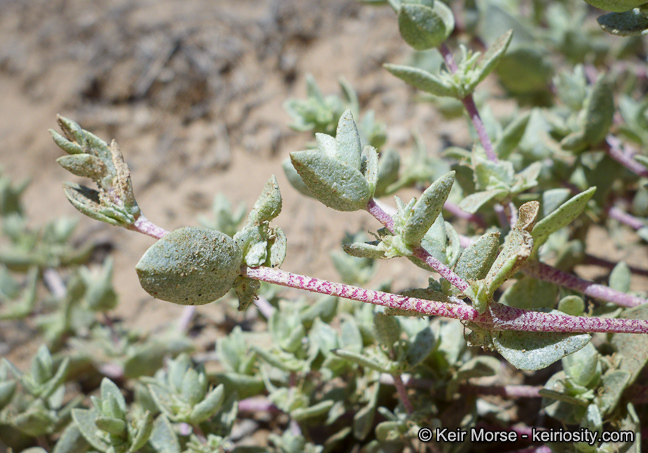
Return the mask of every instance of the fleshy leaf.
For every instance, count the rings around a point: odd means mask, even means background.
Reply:
[[[335,140],[337,150],[336,155],[337,159],[343,162],[353,169],[360,170],[362,149],[361,148],[360,136],[357,127],[350,110],[346,110],[339,119]]]
[[[274,174],[266,184],[261,194],[255,203],[248,217],[247,223],[252,224],[258,224],[262,222],[269,222],[280,214],[282,207],[282,199],[278,184]]]
[[[546,241],[549,235],[574,221],[584,210],[588,202],[594,194],[596,187],[593,187],[573,197],[536,224],[531,233],[533,237],[535,250]]]
[[[510,363],[518,369],[531,371],[543,369],[567,355],[575,352],[584,347],[590,340],[590,336],[586,334],[571,334],[548,332],[532,332],[502,331],[493,333],[493,343],[498,352]]]
[[[415,247],[419,245],[422,239],[436,220],[440,213],[453,185],[455,178],[455,172],[452,171],[442,176],[438,179],[425,190],[412,209],[412,212],[401,231],[401,235],[405,244],[411,247]]]
[[[630,269],[625,262],[621,261],[615,266],[610,275],[609,284],[610,288],[614,289],[614,290],[627,293],[630,289],[630,285],[631,275]]]
[[[390,148],[380,153],[378,176],[375,191],[375,196],[380,197],[387,194],[387,187],[398,180],[400,165],[400,156],[394,149]]]
[[[531,278],[524,278],[519,280],[506,290],[500,299],[499,303],[510,306],[525,309],[540,309],[544,308],[553,309],[555,306],[558,293],[558,288],[555,284]]]
[[[645,0],[584,0],[589,4],[597,8],[608,11],[617,12],[622,12],[631,10],[640,6],[645,3]]]
[[[629,384],[633,384],[648,361],[648,335],[637,335],[617,333],[612,335],[611,343],[617,355],[620,359],[620,364],[618,369],[629,372],[630,376]],[[648,305],[641,305],[633,308],[624,310],[620,317],[628,319],[648,319]]]
[[[310,191],[303,181],[301,177],[295,169],[292,163],[290,158],[286,158],[282,163],[282,167],[285,175],[291,185],[299,192],[303,195],[314,198],[313,194]]]
[[[402,4],[398,16],[398,24],[401,35],[406,42],[416,50],[424,50],[436,47],[445,41],[454,28],[454,18],[449,8],[441,2],[435,2],[432,8],[424,5],[414,4]]]
[[[590,342],[586,346],[573,354],[567,356],[562,359],[562,364],[566,374],[574,383],[584,387],[591,387],[597,385],[601,372],[601,368],[599,362],[599,354],[595,347]]]
[[[353,211],[365,208],[371,195],[369,185],[360,171],[345,164],[338,160],[332,159],[315,151],[302,151],[291,153],[292,163],[313,196],[326,205],[340,211]]]
[[[502,189],[494,189],[492,190],[482,191],[471,194],[461,200],[459,206],[462,210],[472,214],[476,213],[481,207],[492,201],[498,201],[509,193],[508,190]]]
[[[648,18],[641,12],[637,10],[629,10],[631,11],[609,13],[599,17],[597,20],[602,29],[611,34],[621,36],[636,36],[648,34]]]
[[[445,97],[456,97],[458,96],[456,87],[450,84],[440,77],[438,77],[424,70],[418,68],[400,65],[388,64],[383,65],[390,73],[418,89],[436,96]]]
[[[172,425],[164,414],[160,414],[153,423],[153,429],[149,441],[157,453],[180,453],[181,451],[180,445]]]
[[[515,226],[510,232],[506,239],[502,250],[485,278],[486,289],[489,298],[500,285],[518,271],[531,254],[533,247],[533,239],[530,233],[538,214],[539,206],[539,202],[528,202],[520,207],[518,220]]]
[[[486,78],[498,64],[501,58],[505,53],[511,41],[513,33],[513,30],[509,30],[498,38],[487,50],[479,64],[479,75],[476,82],[473,87]]]
[[[149,294],[159,299],[184,305],[206,304],[218,299],[229,291],[239,274],[242,261],[242,252],[234,240],[223,233],[213,230],[196,227],[184,227],[169,233],[149,248],[136,266],[141,285]]]
[[[488,272],[497,256],[500,232],[491,232],[485,234],[466,248],[461,255],[454,269],[455,273],[465,280],[470,281],[478,280],[484,278]]]

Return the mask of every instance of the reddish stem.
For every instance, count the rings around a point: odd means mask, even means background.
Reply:
[[[411,402],[407,393],[406,387],[400,375],[393,375],[393,383],[396,389],[400,399],[405,409],[408,414],[412,414],[414,412],[414,408]]]
[[[611,302],[621,306],[632,307],[648,303],[646,299],[620,292],[608,287],[575,276],[541,262],[529,260],[524,265],[521,271],[529,276],[580,292],[587,295],[607,302]],[[475,241],[465,236],[460,235],[461,246],[465,248]],[[586,258],[590,256],[592,260],[596,260],[596,264],[604,265],[605,261],[586,254]],[[640,274],[647,271],[636,269],[637,273]],[[617,263],[608,263],[611,268]]]
[[[460,290],[465,291],[469,288],[469,284],[455,273],[449,268],[438,260],[430,255],[426,250],[421,247],[418,247],[413,250],[413,255],[423,261],[447,280],[454,286]],[[394,222],[391,216],[384,211],[375,201],[374,199],[370,199],[367,208],[368,212],[371,214],[385,226],[390,232],[394,233]]]
[[[582,264],[587,265],[593,265],[610,269],[612,269],[619,263],[591,255],[586,253],[583,260]],[[644,276],[648,276],[648,269],[638,268],[634,266],[629,266],[630,271],[635,274]]]
[[[461,100],[474,126],[480,141],[484,149],[489,160],[496,162],[498,159],[495,153],[493,145],[487,133],[484,125],[474,101],[472,94],[469,94]],[[451,52],[445,44],[440,45],[440,51],[448,68],[451,73],[455,73],[458,69]]]
[[[575,290],[594,298],[614,303],[621,306],[632,307],[648,303],[646,299],[617,291],[605,286],[588,281],[545,264],[537,261],[527,261],[522,269],[522,272],[535,278]]]
[[[642,177],[648,177],[648,169],[638,162],[633,159],[631,154],[628,153],[621,149],[621,143],[619,139],[612,135],[607,135],[606,142],[607,146],[603,147],[610,157],[631,171]]]
[[[484,221],[480,216],[476,214],[472,214],[462,210],[459,206],[449,201],[445,201],[443,208],[447,211],[454,216],[468,221],[473,223],[481,228],[486,228],[487,226]]]
[[[644,227],[644,222],[628,213],[627,213],[616,207],[612,206],[607,209],[607,212],[610,218],[614,219],[630,227],[635,230],[638,230]]]
[[[141,233],[157,239],[160,239],[170,232],[154,224],[147,219],[144,215],[140,215],[135,222],[128,228]]]
[[[426,315],[440,316],[474,322],[489,330],[513,330],[543,332],[586,333],[600,332],[619,333],[648,333],[648,320],[578,317],[525,310],[493,303],[485,313],[479,314],[472,306],[432,301],[365,289],[341,283],[337,283],[266,267],[250,268],[243,266],[240,273],[249,278],[288,287],[355,300],[385,307],[415,312]]]

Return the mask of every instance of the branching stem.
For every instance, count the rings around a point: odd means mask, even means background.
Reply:
[[[427,300],[370,290],[353,286],[287,272],[279,269],[266,267],[250,268],[243,266],[241,270],[242,275],[252,279],[312,292],[340,297],[390,308],[409,311],[432,316],[439,316],[473,322],[488,330],[510,330],[544,332],[585,333],[599,332],[618,333],[648,333],[648,320],[583,317],[578,317],[532,311],[501,305],[497,303],[491,304],[485,313],[480,314],[472,306]]]
[[[431,256],[428,252],[421,247],[419,247],[413,250],[413,255],[423,261],[447,280],[454,286],[460,290],[465,291],[469,288],[469,284],[445,265],[435,258]],[[390,232],[394,233],[394,222],[391,216],[384,211],[376,202],[373,198],[368,202],[367,211],[371,214],[387,228]]]
[[[498,159],[495,153],[493,145],[488,135],[473,98],[472,94],[469,94],[461,100],[469,116],[489,160],[496,162]],[[450,72],[455,73],[458,69],[451,52],[445,44],[441,44],[440,51]]]

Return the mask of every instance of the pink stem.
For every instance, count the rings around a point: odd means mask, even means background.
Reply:
[[[243,266],[240,273],[249,278],[288,287],[355,300],[400,310],[412,311],[426,315],[440,316],[478,323],[488,330],[516,330],[542,332],[586,333],[599,332],[622,333],[648,333],[648,320],[632,319],[578,317],[525,310],[493,303],[487,312],[480,314],[472,306],[433,301],[370,290],[340,283],[337,283],[266,267],[250,268]]]
[[[607,212],[610,218],[614,219],[630,227],[635,230],[638,230],[644,227],[644,222],[628,213],[627,213],[616,207],[613,206],[609,208],[608,207]]]
[[[465,291],[469,288],[469,284],[455,273],[449,268],[431,255],[421,247],[413,249],[413,255],[422,260],[429,266],[436,271],[443,277],[460,290]],[[385,226],[390,232],[394,233],[394,222],[391,216],[386,213],[375,201],[373,198],[368,202],[367,211],[371,214]]]
[[[196,306],[185,306],[183,310],[180,318],[178,322],[178,328],[177,326],[178,331],[183,333],[187,331],[196,311]]]
[[[408,414],[412,414],[414,412],[414,408],[411,402],[407,393],[406,387],[400,375],[393,375],[393,383],[396,388],[398,394],[403,406]]]
[[[630,154],[625,152],[621,148],[621,143],[619,139],[612,135],[607,135],[606,142],[608,146],[604,147],[609,156],[616,161],[631,171],[642,177],[648,177],[648,169],[638,162],[634,160]]]
[[[367,207],[367,211],[381,223],[391,232],[394,233],[394,225],[393,218],[387,213],[378,204],[375,199],[371,198],[368,203]]]
[[[490,386],[474,385],[461,385],[461,391],[480,395],[493,395],[508,398],[540,398],[539,390],[544,388],[540,386],[518,385]]]
[[[128,228],[147,235],[157,239],[160,239],[170,232],[154,224],[147,219],[144,215],[140,215],[137,219],[134,224]]]
[[[489,160],[496,162],[498,159],[496,155],[491,141],[487,133],[484,125],[474,101],[472,94],[469,94],[461,100],[476,130],[477,134]],[[458,69],[451,52],[445,44],[440,45],[440,51],[448,68],[451,73],[455,73]]]
[[[278,413],[282,411],[273,403],[269,400],[265,398],[253,397],[255,398],[248,398],[238,401],[238,410],[244,412],[257,412]]]
[[[648,303],[646,299],[617,291],[605,286],[588,281],[545,264],[537,261],[527,261],[521,270],[524,273],[538,279],[556,284],[560,286],[575,290],[594,298],[614,303],[621,306],[632,307]]]
[[[481,228],[486,228],[486,225],[484,221],[480,216],[476,214],[472,214],[462,210],[459,206],[447,200],[444,204],[444,209],[454,216],[468,221],[473,223]]]
[[[618,263],[598,257],[585,253],[582,264],[587,265],[593,265],[602,267],[610,269],[613,269]],[[648,276],[648,269],[638,268],[633,266],[629,266],[630,271],[638,275]]]

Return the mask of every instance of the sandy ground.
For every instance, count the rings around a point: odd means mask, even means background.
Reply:
[[[176,1],[0,0],[0,164],[14,180],[29,178],[33,181],[25,196],[27,212],[34,226],[63,215],[82,218],[76,237],[110,241],[115,248],[115,285],[122,299],[117,313],[135,326],[150,328],[179,317],[182,307],[154,300],[140,288],[134,267],[153,239],[83,218],[65,199],[60,183],[75,179],[54,162],[62,153],[52,142],[46,129],[56,127],[57,112],[75,120],[104,139],[117,138],[131,168],[137,200],[148,218],[166,229],[198,224],[197,215],[209,215],[213,195],[223,191],[235,204],[243,200],[250,208],[270,174],[276,174],[284,197],[284,211],[276,220],[288,237],[288,255],[283,269],[338,280],[328,253],[338,247],[344,231],[375,230],[379,225],[365,213],[339,213],[297,194],[285,179],[280,163],[290,152],[304,147],[310,135],[291,131],[282,103],[289,97],[305,97],[305,74],[313,73],[325,93],[338,93],[337,78],[344,75],[357,89],[363,109],[376,109],[378,119],[388,124],[389,145],[408,153],[411,127],[419,128],[433,153],[438,147],[440,133],[453,135],[458,143],[469,144],[463,120],[445,123],[430,105],[414,103],[411,90],[380,67],[385,62],[401,62],[408,56],[408,48],[400,41],[391,9],[366,7],[352,0],[305,2],[298,0]],[[402,259],[381,264],[381,271],[370,285],[393,277],[396,289],[425,284],[426,274]],[[611,248],[604,256],[641,264],[641,250],[621,252]],[[635,280],[633,289],[648,289],[644,281]],[[218,311],[218,305],[208,305],[199,310]],[[600,268],[589,275],[602,275]]]

